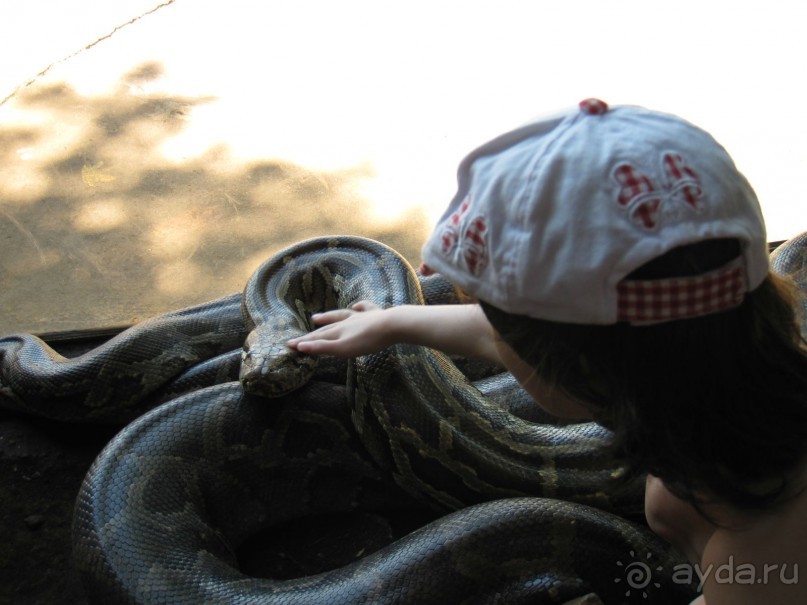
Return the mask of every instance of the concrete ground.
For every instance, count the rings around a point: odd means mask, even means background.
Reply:
[[[613,103],[631,102],[680,113],[708,128],[725,143],[760,192],[772,239],[785,239],[807,228],[799,178],[804,166],[805,120],[788,120],[779,107],[798,105],[800,57],[807,56],[807,43],[801,33],[807,11],[803,2],[779,2],[760,12],[756,4],[683,2],[676,13],[662,12],[638,1],[625,3],[618,14],[601,2],[553,3],[539,10],[511,0],[489,7],[485,2],[416,2],[394,7],[362,0],[311,3],[185,0],[64,0],[29,0],[0,8],[0,247],[0,333],[22,331],[46,332],[122,324],[240,290],[248,276],[270,253],[310,235],[349,232],[382,239],[415,263],[430,226],[453,193],[456,163],[470,147],[533,116],[596,94]],[[722,27],[726,7],[731,7],[732,28]]]
[[[378,163],[393,163],[410,152],[396,140],[398,128],[390,129],[386,150],[372,157],[377,134],[352,125],[365,118],[375,129],[389,129],[379,118],[380,98],[343,78],[364,79],[365,73],[349,73],[317,38],[334,25],[282,5],[266,11],[251,3],[178,2],[70,2],[51,17],[49,2],[32,2],[23,22],[37,38],[35,60],[15,46],[4,56],[11,66],[0,85],[0,244],[6,252],[0,263],[0,332],[21,331],[47,332],[122,324],[241,290],[250,273],[271,253],[307,237],[324,234],[358,234],[385,241],[415,262],[429,223],[407,180],[418,180],[415,160],[400,186],[378,178]],[[45,14],[44,33],[30,24]],[[14,54],[24,58],[25,72],[18,71]],[[381,185],[392,188],[386,195],[372,192]],[[40,54],[42,45],[51,47],[51,55]],[[449,190],[454,169],[447,170]],[[347,53],[364,54],[358,46]]]

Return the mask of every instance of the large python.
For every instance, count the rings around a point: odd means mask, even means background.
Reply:
[[[242,371],[245,386],[253,389],[255,367],[264,368],[265,352],[287,354],[283,341],[309,326],[309,313],[368,298],[383,306],[423,302],[413,271],[397,254],[377,243],[354,238],[326,238],[302,243],[268,260],[250,280],[240,302],[236,296],[146,322],[80,358],[66,361],[31,336],[17,335],[0,340],[0,395],[5,406],[74,421],[85,415],[96,422],[136,416],[170,392],[191,391],[147,413],[125,428],[102,452],[87,475],[78,498],[74,523],[76,560],[94,603],[561,603],[596,592],[605,603],[639,602],[651,591],[653,603],[680,603],[691,597],[691,588],[673,576],[677,559],[648,530],[613,513],[635,513],[636,491],[621,498],[606,492],[615,463],[603,454],[609,435],[598,425],[542,426],[521,419],[494,401],[522,395],[510,377],[494,377],[478,384],[492,397],[481,396],[444,355],[404,345],[354,361],[347,387],[315,381],[275,401],[246,393],[237,382],[192,389],[231,374],[234,355],[227,352],[244,339],[245,327],[232,311],[242,303],[251,324],[270,334],[267,345],[256,333],[249,337]],[[376,510],[410,505],[416,500],[454,512],[355,564],[313,577],[281,581],[250,578],[239,572],[234,549],[251,533],[301,515],[331,511]],[[312,359],[301,358],[298,365],[314,373]],[[653,571],[638,579],[625,573],[629,571]],[[121,384],[110,378],[118,370],[124,376]],[[198,362],[222,353],[221,361]]]

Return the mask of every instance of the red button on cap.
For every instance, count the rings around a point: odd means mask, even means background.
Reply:
[[[600,115],[606,113],[608,109],[608,105],[604,101],[594,98],[590,98],[584,100],[579,103],[580,110],[585,113],[592,115]]]

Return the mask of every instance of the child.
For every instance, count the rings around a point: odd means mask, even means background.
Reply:
[[[368,303],[315,316],[319,329],[288,344],[306,353],[351,356],[371,353],[399,341],[500,361],[543,408],[557,415],[595,419],[614,430],[615,443],[633,476],[648,472],[645,506],[650,527],[686,553],[706,578],[698,604],[807,603],[807,583],[798,584],[798,571],[807,569],[807,352],[797,326],[793,290],[769,271],[765,228],[756,196],[723,148],[707,133],[676,117],[633,107],[614,107],[590,98],[574,110],[506,133],[472,152],[459,166],[459,191],[424,248],[424,272],[437,271],[480,302],[474,305],[378,308]]]

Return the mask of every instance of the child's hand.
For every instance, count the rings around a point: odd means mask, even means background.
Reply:
[[[385,311],[376,305],[367,301],[362,301],[355,304],[349,309],[341,309],[313,315],[312,319],[315,324],[321,327],[303,336],[287,341],[287,345],[301,352],[316,355],[326,354],[341,357],[353,357],[377,352],[395,343],[388,324]]]

